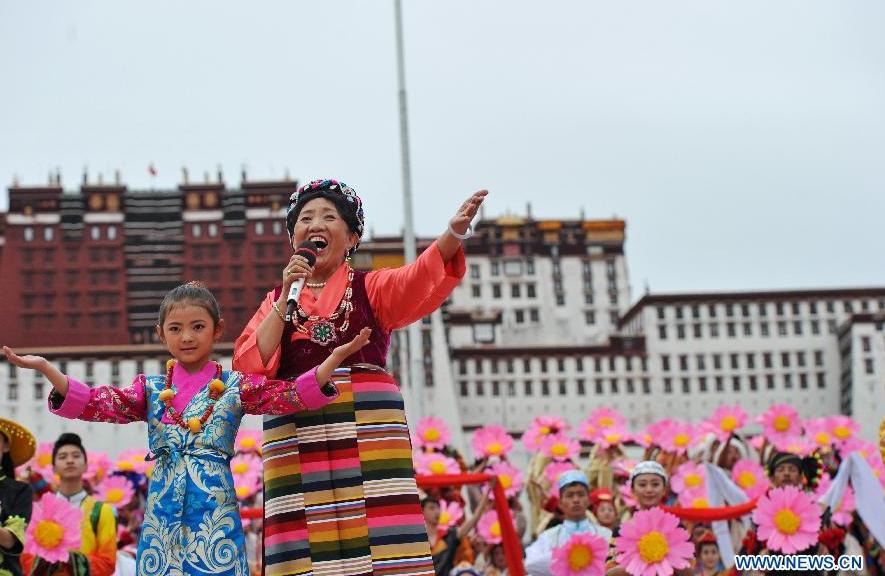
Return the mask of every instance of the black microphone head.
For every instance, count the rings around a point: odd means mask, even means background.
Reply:
[[[308,262],[309,266],[314,266],[318,252],[318,247],[313,241],[305,241],[300,243],[296,249],[295,253],[305,258]]]

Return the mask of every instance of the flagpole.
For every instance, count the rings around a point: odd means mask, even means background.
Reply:
[[[401,0],[394,0],[396,37],[399,114],[404,217],[404,227],[403,238],[405,262],[410,263],[417,259],[417,248],[414,227],[408,131],[408,120],[405,78],[404,50]],[[409,393],[412,399],[412,406],[415,413],[410,415],[413,423],[424,416],[423,396],[424,370],[422,347],[422,328],[420,320],[409,325],[407,329],[409,357]]]

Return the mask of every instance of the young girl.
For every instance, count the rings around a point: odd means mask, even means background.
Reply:
[[[206,288],[192,282],[171,290],[160,305],[157,334],[175,360],[168,360],[165,375],[138,375],[129,388],[89,387],[63,374],[40,356],[19,356],[7,347],[2,348],[8,360],[19,367],[35,369],[44,374],[54,387],[49,399],[50,411],[63,417],[92,421],[122,423],[145,420],[149,426],[149,448],[156,463],[151,478],[145,516],[137,554],[138,575],[248,575],[243,533],[229,462],[234,452],[234,440],[243,414],[285,414],[321,408],[337,397],[337,389],[328,381],[341,361],[365,346],[371,333],[367,328],[349,343],[339,347],[320,365],[290,382],[224,370],[210,358],[214,342],[221,336],[224,326],[215,297]],[[346,370],[336,372],[336,378],[347,378]]]

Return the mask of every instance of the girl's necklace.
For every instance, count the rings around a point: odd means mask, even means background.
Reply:
[[[222,368],[220,364],[216,362],[216,370],[215,377],[209,382],[208,405],[200,417],[192,417],[184,421],[182,414],[171,405],[176,393],[172,388],[172,374],[176,363],[176,359],[169,359],[166,364],[165,386],[159,395],[159,399],[164,402],[166,415],[182,428],[188,429],[194,434],[199,433],[214,410],[214,406],[221,394],[227,388],[221,380]]]

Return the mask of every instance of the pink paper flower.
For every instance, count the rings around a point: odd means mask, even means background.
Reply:
[[[118,509],[122,508],[130,503],[135,494],[132,484],[125,476],[118,475],[109,476],[98,485],[96,489],[96,498],[113,506]]]
[[[753,520],[758,526],[757,534],[760,540],[765,541],[768,548],[787,554],[793,554],[805,549],[817,542],[821,521],[821,511],[819,506],[805,493],[793,486],[785,486],[770,491],[759,500],[753,514]]]
[[[483,514],[477,525],[477,529],[482,539],[489,544],[499,544],[502,540],[502,529],[496,512],[493,510]]]
[[[475,430],[471,441],[471,445],[474,455],[479,458],[505,456],[513,448],[513,439],[507,432],[505,428],[495,425],[489,425]]]
[[[878,446],[876,444],[857,438],[853,438],[841,444],[838,449],[843,459],[848,457],[853,452],[859,452],[863,458],[867,459],[871,454],[875,454],[879,452]]]
[[[258,475],[254,473],[249,473],[237,476],[234,476],[234,490],[239,501],[248,499],[258,492],[258,491],[262,486],[262,477],[259,471]]]
[[[690,423],[684,422],[672,421],[668,424],[660,429],[659,444],[665,451],[679,455],[683,455],[687,453],[688,449],[695,445],[698,439],[697,431]]]
[[[856,437],[860,434],[860,426],[855,420],[848,416],[841,415],[837,415],[829,418],[830,429],[836,443],[840,445]]]
[[[760,434],[750,438],[748,444],[758,452],[762,450],[765,440],[765,435]]]
[[[115,471],[134,472],[141,474],[146,474],[149,464],[145,459],[148,454],[148,450],[138,449],[128,449],[120,452],[114,461],[113,467]]]
[[[632,492],[632,488],[630,487],[629,483],[624,483],[618,487],[618,491],[625,505],[632,509],[638,508],[638,502]]]
[[[598,429],[591,419],[588,417],[580,422],[578,429],[578,435],[580,439],[589,442],[593,442],[596,436]]]
[[[525,447],[531,452],[540,449],[543,438],[549,435],[554,435],[567,430],[568,426],[563,419],[550,416],[541,416],[534,418],[530,426],[522,436],[522,440]]]
[[[654,443],[654,437],[648,429],[647,427],[646,429],[637,434],[633,434],[632,438],[636,443],[644,448],[650,448]]]
[[[234,478],[248,476],[261,476],[263,468],[262,460],[253,454],[243,454],[231,458],[230,467]]]
[[[415,435],[413,439],[415,447],[424,449],[437,450],[444,448],[450,441],[450,434],[444,421],[433,417],[424,417],[418,422]]]
[[[681,569],[689,566],[694,555],[694,545],[690,542],[688,532],[679,526],[679,521],[677,517],[657,507],[647,510],[639,511],[621,527],[620,534],[615,540],[617,555],[617,563],[633,576],[671,576],[675,569]]]
[[[418,475],[432,475],[459,474],[461,470],[458,464],[454,459],[439,453],[425,453],[417,452],[414,456],[415,467]]]
[[[843,494],[843,498],[832,512],[831,519],[835,524],[842,526],[847,526],[853,521],[853,513],[856,509],[856,503],[853,491],[850,486],[847,486]],[[832,479],[828,473],[824,473],[821,477],[815,492],[815,496],[818,501],[826,494],[832,483]]]
[[[450,502],[443,500],[440,503],[440,512],[437,530],[438,534],[443,537],[451,526],[456,526],[464,515],[463,508],[460,504],[454,501]]]
[[[580,445],[578,441],[567,437],[563,432],[558,434],[549,435],[544,438],[541,447],[544,454],[556,461],[574,460],[580,450]]]
[[[646,430],[649,435],[656,439],[661,433],[665,429],[672,427],[672,426],[678,422],[669,418],[666,418],[656,421],[648,426],[647,426]]]
[[[678,499],[679,505],[688,508],[709,508],[710,506],[707,496],[706,488],[701,487],[687,490],[678,495]]]
[[[104,480],[110,470],[112,465],[107,453],[103,452],[87,452],[87,470],[84,476],[92,485],[94,485]]]
[[[874,475],[879,481],[884,490],[885,488],[885,465],[882,461],[880,456],[876,454],[877,455],[871,455],[866,459],[869,464]]]
[[[814,441],[802,436],[793,436],[789,437],[782,437],[775,439],[773,443],[776,449],[783,452],[787,452],[804,457],[813,453],[818,447]]]
[[[763,426],[763,433],[769,442],[775,443],[786,438],[795,437],[801,435],[801,421],[797,412],[792,406],[785,404],[777,404],[771,406],[767,411],[757,418],[758,423]]]
[[[885,490],[885,462],[883,462],[882,455],[880,452],[879,447],[873,444],[871,445],[872,451],[865,456],[865,459],[871,468],[874,475],[879,481]]]
[[[830,419],[826,418],[807,419],[804,423],[805,437],[809,442],[813,442],[817,449],[830,450],[835,440],[834,436],[832,435]]]
[[[627,432],[625,428],[619,427],[610,427],[608,428],[600,428],[593,440],[593,443],[604,449],[619,445],[629,441],[631,437]]]
[[[768,490],[769,484],[769,480],[763,467],[756,461],[749,459],[740,459],[734,466],[731,472],[732,479],[744,492],[747,496],[751,499],[761,496]]]
[[[32,554],[50,563],[67,561],[70,549],[79,549],[81,544],[81,531],[82,511],[68,503],[65,499],[52,493],[45,493],[40,501],[34,503],[31,519],[26,531],[26,537],[24,545],[24,552]]]
[[[605,572],[605,564],[608,548],[607,540],[597,535],[586,533],[576,533],[564,545],[553,548],[550,569],[553,576],[603,576]]]
[[[689,461],[680,465],[673,476],[671,485],[673,491],[677,494],[692,490],[705,489],[705,471],[703,465]]]
[[[746,424],[747,418],[746,412],[739,405],[724,405],[718,407],[714,412],[711,418],[704,422],[704,427],[705,431],[711,432],[722,442],[727,441],[731,434],[736,432]]]
[[[236,435],[234,448],[236,452],[245,453],[254,453],[261,454],[262,440],[262,430],[241,428]]]
[[[52,463],[52,455],[54,443],[39,443],[36,451],[34,457],[30,460],[28,464],[33,471],[41,475],[45,480],[49,482],[53,481],[54,475],[54,471]]]
[[[626,420],[620,413],[613,409],[601,407],[594,410],[590,415],[590,421],[597,430],[603,430],[615,428],[622,429],[626,428]]]
[[[494,475],[498,477],[498,481],[505,492],[508,499],[519,494],[523,486],[523,477],[521,471],[508,463],[504,462],[500,462],[486,469],[486,473]]]

